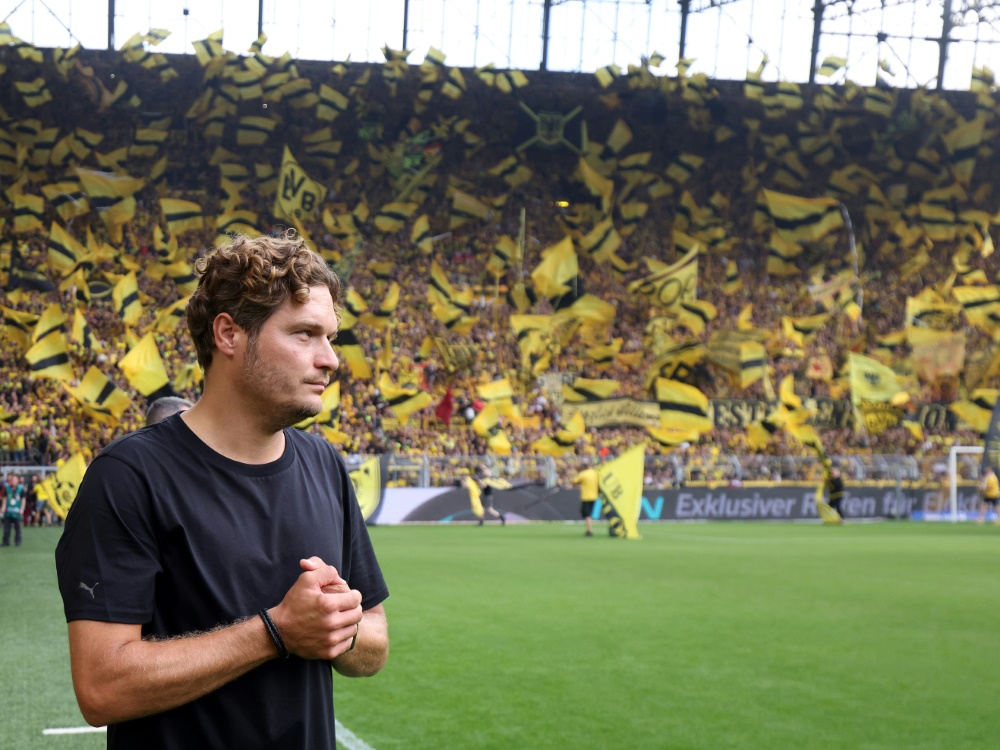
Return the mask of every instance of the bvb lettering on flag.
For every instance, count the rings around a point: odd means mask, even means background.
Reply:
[[[273,211],[276,216],[282,218],[300,218],[313,215],[325,194],[324,187],[310,178],[298,163],[286,145],[283,155],[278,189],[276,193]]]

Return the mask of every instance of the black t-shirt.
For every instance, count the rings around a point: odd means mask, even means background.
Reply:
[[[285,452],[276,462],[260,465],[241,464],[210,450],[177,415],[114,441],[96,458],[86,473],[56,551],[58,579],[67,621],[82,619],[142,625],[143,636],[175,636],[227,624],[279,603],[302,571],[298,560],[318,556],[337,569],[350,586],[361,591],[363,610],[381,603],[388,595],[343,459],[327,441],[293,429],[285,430]],[[160,748],[335,748],[331,666],[328,662],[292,658],[271,661],[196,701],[159,714],[109,727],[108,746],[156,750]]]

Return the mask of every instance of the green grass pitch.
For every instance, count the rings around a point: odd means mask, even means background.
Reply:
[[[1000,527],[901,522],[833,527],[797,524],[643,524],[641,541],[626,542],[599,535],[585,540],[580,525],[374,527],[372,535],[392,592],[387,604],[392,645],[388,668],[372,680],[335,680],[338,721],[373,748],[828,748],[973,749],[996,747],[1000,733],[997,680]],[[23,548],[0,549],[0,626],[5,646],[0,662],[0,748],[95,748],[104,746],[104,735],[42,736],[43,728],[84,726],[71,692],[65,631],[52,563],[59,529],[27,529]]]

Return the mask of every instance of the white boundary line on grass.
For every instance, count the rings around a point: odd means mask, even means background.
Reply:
[[[337,743],[342,745],[349,750],[375,750],[370,745],[357,736],[343,725],[340,721],[335,719],[335,729],[337,737]]]
[[[41,730],[43,735],[68,735],[90,733],[107,733],[107,726],[98,727],[86,726],[84,727],[58,728],[49,728]]]
[[[345,727],[342,723],[335,719],[335,726],[338,743],[350,750],[375,750],[371,746]],[[107,733],[107,727],[98,727],[87,726],[83,727],[57,728],[49,728],[41,730],[43,735],[69,735],[89,733]]]

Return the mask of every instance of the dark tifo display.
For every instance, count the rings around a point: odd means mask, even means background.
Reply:
[[[818,519],[815,503],[816,484],[785,484],[747,487],[717,487],[645,488],[639,520],[699,521],[704,520],[799,520]],[[919,513],[947,510],[947,487],[916,484],[897,488],[893,483],[848,484],[842,511],[846,519],[903,518]],[[459,488],[428,489],[399,492],[389,489],[382,507],[373,522],[386,523],[474,521],[467,492]],[[565,521],[580,519],[579,490],[557,488],[549,490],[536,484],[496,492],[494,506],[511,520]],[[958,511],[968,513],[978,512],[978,496],[974,486],[961,486],[958,495]]]

